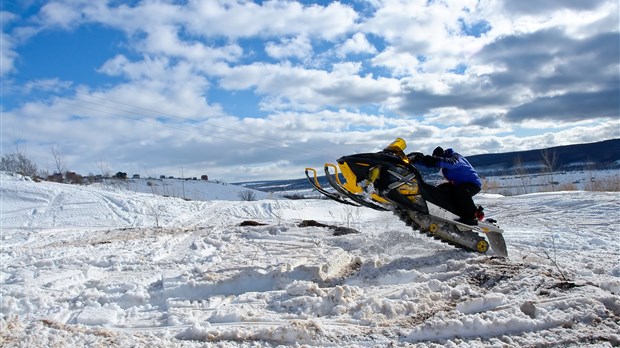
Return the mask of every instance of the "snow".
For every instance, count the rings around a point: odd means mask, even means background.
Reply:
[[[565,188],[578,189],[576,190],[602,191],[597,188],[606,188],[610,191],[613,186],[617,191],[620,180],[620,172],[616,169],[608,169],[604,170],[584,170],[557,172],[544,172],[535,174],[509,175],[483,177],[487,192],[500,193],[506,195],[533,193],[545,191],[555,187],[555,191]]]
[[[262,195],[257,201],[240,201],[238,187],[222,185],[210,187],[211,197],[198,191],[198,184],[187,184],[185,193],[194,197],[162,197],[137,181],[124,187],[112,185],[80,186],[34,181],[1,172],[0,345],[9,347],[90,346],[220,347],[281,346],[338,347],[417,346],[423,347],[578,346],[612,347],[620,343],[620,193],[571,191],[517,195],[479,194],[475,200],[503,227],[510,257],[506,259],[458,250],[411,230],[390,213],[346,206],[327,200],[285,200]],[[298,227],[301,220],[311,220],[353,228],[361,233],[334,236],[332,230],[322,227]],[[239,226],[246,219],[266,224],[255,226]]]

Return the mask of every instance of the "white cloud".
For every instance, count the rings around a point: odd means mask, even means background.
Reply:
[[[118,56],[104,63],[100,70],[110,75],[122,75],[128,78],[130,82],[117,85],[104,92],[97,92],[97,97],[146,109],[165,116],[200,119],[217,115],[220,116],[224,113],[218,105],[208,105],[205,96],[210,86],[208,79],[194,69],[193,65],[185,60],[172,65],[166,58],[159,58],[155,59],[147,57],[142,61],[130,62],[125,56]],[[136,113],[140,114],[139,109]]]
[[[62,81],[56,78],[52,79],[48,79],[29,81],[24,85],[24,93],[36,93],[37,91],[41,91],[61,93],[67,90],[72,88],[73,83],[69,81]]]
[[[361,63],[357,62],[346,62],[342,63],[338,63],[333,65],[332,72],[334,76],[345,78],[352,76],[358,75],[360,71],[361,67]]]
[[[244,50],[239,46],[235,44],[229,44],[217,47],[210,47],[198,41],[184,41],[179,38],[179,29],[172,26],[159,26],[152,29],[148,34],[145,40],[141,44],[145,52],[157,55],[180,57],[184,58],[196,65],[207,67],[211,64],[218,61],[223,61],[234,62],[240,58]]]
[[[40,20],[47,26],[58,26],[62,28],[67,29],[78,25],[82,22],[81,11],[72,4],[65,4],[61,2],[51,2],[44,5],[39,12]]]
[[[150,33],[159,27],[172,26],[183,29],[186,34],[194,37],[211,38],[225,37],[232,39],[257,36],[267,37],[302,36],[331,40],[347,32],[354,26],[357,14],[351,7],[335,2],[326,6],[312,5],[304,5],[300,3],[280,0],[267,1],[259,5],[253,2],[232,0],[223,0],[219,1],[190,1],[185,5],[180,5],[157,1],[143,1],[133,7],[123,4],[117,6],[98,2],[86,2],[76,5],[53,3],[42,18],[46,23],[65,26],[72,20],[76,20],[81,15],[86,20],[106,24],[133,34],[138,33]],[[67,11],[69,19],[61,20],[59,13],[63,10]]]
[[[326,6],[312,5],[305,6],[298,2],[276,0],[264,2],[261,6],[252,2],[230,1],[213,2],[203,1],[190,2],[189,12],[196,14],[188,17],[188,23],[193,32],[198,33],[204,36],[220,35],[232,38],[256,36],[297,36],[316,37],[330,40],[350,30],[353,26],[357,16],[353,9],[338,2],[331,3]]]
[[[279,43],[269,42],[266,44],[265,51],[271,57],[277,59],[285,59],[291,57],[302,59],[309,57],[312,53],[313,48],[309,40],[305,37],[298,37],[300,36],[288,39],[286,38],[281,39]]]
[[[400,87],[398,80],[381,78],[376,79],[371,76],[362,77],[355,74],[345,75],[341,71],[350,72],[359,67],[355,64],[336,65],[336,69],[332,73],[315,69],[311,70],[286,64],[277,65],[273,64],[252,64],[244,66],[233,67],[222,73],[221,86],[229,90],[242,89],[254,89],[258,94],[272,96],[277,99],[269,101],[269,109],[276,110],[283,108],[299,108],[305,110],[319,110],[327,105],[357,106],[365,104],[382,103],[391,95],[397,93]]]
[[[347,56],[349,54],[359,54],[363,53],[374,54],[377,52],[376,48],[368,41],[363,33],[355,33],[354,35],[337,48],[337,55],[342,58]]]
[[[15,44],[10,36],[3,32],[0,35],[0,40],[3,42],[0,46],[0,73],[4,74],[11,72],[15,70],[15,61],[18,57],[18,55],[14,49]]]
[[[476,46],[476,40],[465,36],[461,35],[459,19],[470,14],[465,10],[472,1],[462,2],[432,2],[428,3],[424,1],[385,1],[382,5],[363,27],[365,31],[384,38],[388,44],[388,51],[397,56],[407,53],[413,56],[425,57],[432,55],[439,55],[443,58],[461,58],[464,52],[471,52],[471,46]],[[384,54],[381,61],[388,67],[398,67],[400,59],[392,63],[389,59],[389,55]],[[454,67],[454,62],[445,62],[444,71]],[[424,68],[423,61],[420,66]],[[482,38],[478,40],[486,40]]]
[[[387,47],[386,49],[374,57],[371,61],[375,66],[380,66],[388,68],[393,76],[400,77],[411,75],[415,74],[421,67],[420,61],[418,59],[412,52],[399,52],[393,47]]]

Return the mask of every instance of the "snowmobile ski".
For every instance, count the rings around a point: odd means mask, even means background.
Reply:
[[[359,204],[376,210],[384,211],[389,210],[374,203],[368,201],[362,196],[351,193],[343,186],[338,177],[338,173],[337,169],[338,167],[332,164],[326,163],[324,166],[325,175],[330,185],[337,191],[341,194],[345,196]],[[334,168],[335,174],[333,175],[329,172],[329,167]]]
[[[327,191],[322,187],[318,181],[316,170],[312,168],[306,168],[305,173],[307,178],[314,188],[319,192],[325,196],[335,201],[345,204],[359,207],[360,205],[356,203],[350,202],[345,199],[338,194]],[[309,171],[313,171],[314,175],[312,179],[309,175]]]

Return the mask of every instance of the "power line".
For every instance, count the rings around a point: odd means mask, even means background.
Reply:
[[[201,135],[205,135],[220,139],[242,144],[261,144],[269,148],[276,148],[281,151],[295,153],[295,154],[304,153],[308,155],[322,154],[316,151],[308,151],[307,148],[296,145],[290,145],[282,148],[282,144],[271,141],[271,138],[242,130],[224,127],[210,124],[192,125],[185,123],[187,119],[177,115],[159,111],[148,108],[85,93],[75,90],[65,86],[61,86],[43,81],[38,81],[39,85],[57,89],[66,90],[75,94],[102,101],[103,102],[97,102],[85,99],[81,99],[68,97],[64,97],[54,100],[54,102],[68,105],[102,113],[112,116],[148,123],[181,131],[191,134]],[[156,119],[160,117],[165,117],[174,120],[181,120],[181,123],[174,124],[163,122]],[[46,96],[38,96],[34,93],[29,93],[36,100],[45,101],[50,98]],[[250,137],[251,141],[239,140],[247,137],[240,137],[237,135],[245,135]],[[83,103],[89,104],[93,107],[81,104]],[[26,80],[17,76],[16,79]],[[1,73],[0,78],[5,78]],[[116,111],[122,112],[119,114],[114,112]]]

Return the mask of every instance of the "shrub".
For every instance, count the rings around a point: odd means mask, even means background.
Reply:
[[[36,179],[37,167],[28,157],[23,154],[18,152],[19,153],[11,153],[4,155],[0,161],[0,170],[17,173],[22,175],[31,177]]]
[[[490,180],[486,178],[485,177],[482,181],[482,192],[491,193],[497,193],[501,187],[500,183],[494,180]]]
[[[66,172],[65,176],[66,178],[67,183],[74,184],[82,184],[84,181],[84,179],[81,175],[74,172]]]
[[[559,191],[575,191],[577,190],[577,186],[573,183],[567,183],[561,184],[557,183],[556,185],[557,185]]]
[[[49,175],[47,176],[46,180],[52,182],[62,183],[63,182],[63,178],[62,174],[58,173],[53,173],[55,174]]]
[[[239,193],[239,197],[244,201],[254,201],[256,200],[256,196],[255,192],[248,190],[240,192]]]

